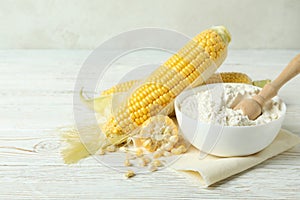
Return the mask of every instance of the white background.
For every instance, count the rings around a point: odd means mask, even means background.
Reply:
[[[193,36],[212,25],[224,24],[232,34],[233,40],[230,48],[236,49],[253,48],[300,49],[300,0],[294,0],[196,0],[79,0],[0,0],[0,49],[22,49],[26,48],[37,49],[57,48],[64,49],[93,49],[106,39],[121,32],[142,27],[158,27],[171,29],[179,31],[189,36]]]

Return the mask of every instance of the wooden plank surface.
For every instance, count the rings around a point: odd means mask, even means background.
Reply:
[[[70,166],[63,164],[59,154],[60,143],[57,128],[74,123],[73,110],[73,102],[74,86],[78,72],[91,51],[81,50],[68,51],[64,50],[9,50],[0,52],[0,199],[153,199],[157,198],[180,199],[214,199],[218,198],[227,199],[284,199],[300,199],[300,145],[249,170],[218,183],[207,189],[201,188],[200,183],[195,182],[183,173],[174,171],[168,168],[151,174],[140,175],[133,179],[125,180],[122,174],[104,166],[92,158],[87,159],[75,165]],[[226,61],[219,71],[244,71],[254,79],[274,78],[294,55],[300,51],[294,50],[231,50]],[[114,84],[117,80],[134,67],[146,63],[163,61],[170,54],[162,52],[151,51],[147,52],[138,52],[120,59],[114,63],[113,69],[117,69],[117,73],[112,70],[108,72],[104,82],[104,87]],[[288,106],[287,115],[283,127],[300,136],[300,95],[299,91],[300,77],[297,77],[286,85],[279,93]]]

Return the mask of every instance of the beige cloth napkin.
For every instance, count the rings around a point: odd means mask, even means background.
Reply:
[[[200,152],[192,146],[187,153],[182,155],[176,162],[171,165],[171,168],[178,170],[184,171],[201,182],[205,187],[207,187],[215,183],[252,167],[291,148],[296,145],[300,143],[300,137],[286,130],[282,129],[278,135],[272,143],[266,148],[258,153],[249,156],[241,157],[236,157],[222,158],[214,156],[209,155],[203,159],[199,159]]]

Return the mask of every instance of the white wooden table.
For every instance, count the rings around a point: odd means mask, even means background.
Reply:
[[[213,199],[217,198],[228,199],[255,199],[259,198],[266,199],[284,198],[291,199],[300,199],[300,145],[251,169],[218,183],[207,189],[201,188],[200,183],[194,182],[182,173],[167,169],[150,174],[141,175],[129,180],[124,180],[123,175],[99,164],[91,158],[70,166],[63,164],[59,154],[59,134],[56,128],[74,123],[72,102],[74,85],[78,71],[90,52],[83,50],[70,51],[58,50],[9,50],[0,52],[0,199],[153,199],[157,198],[180,199]],[[239,71],[247,73],[254,79],[274,78],[288,62],[299,50],[230,50],[228,58],[219,71]],[[300,135],[300,76],[293,80],[280,91],[280,95],[288,105],[287,115],[282,127]],[[127,61],[118,61],[119,69],[118,73],[127,68],[125,66],[137,64],[145,59],[164,58],[165,55],[147,53],[142,56],[128,58]]]

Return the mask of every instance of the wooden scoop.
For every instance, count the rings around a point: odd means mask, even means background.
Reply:
[[[254,120],[261,115],[262,111],[262,108],[265,103],[266,102],[272,98],[277,95],[277,93],[282,86],[288,81],[300,73],[300,54],[293,58],[293,59],[285,68],[275,80],[270,83],[265,85],[258,95],[255,96],[251,99],[245,99],[243,100],[234,107],[234,111],[235,110],[241,109],[244,115],[247,115],[249,119]]]

